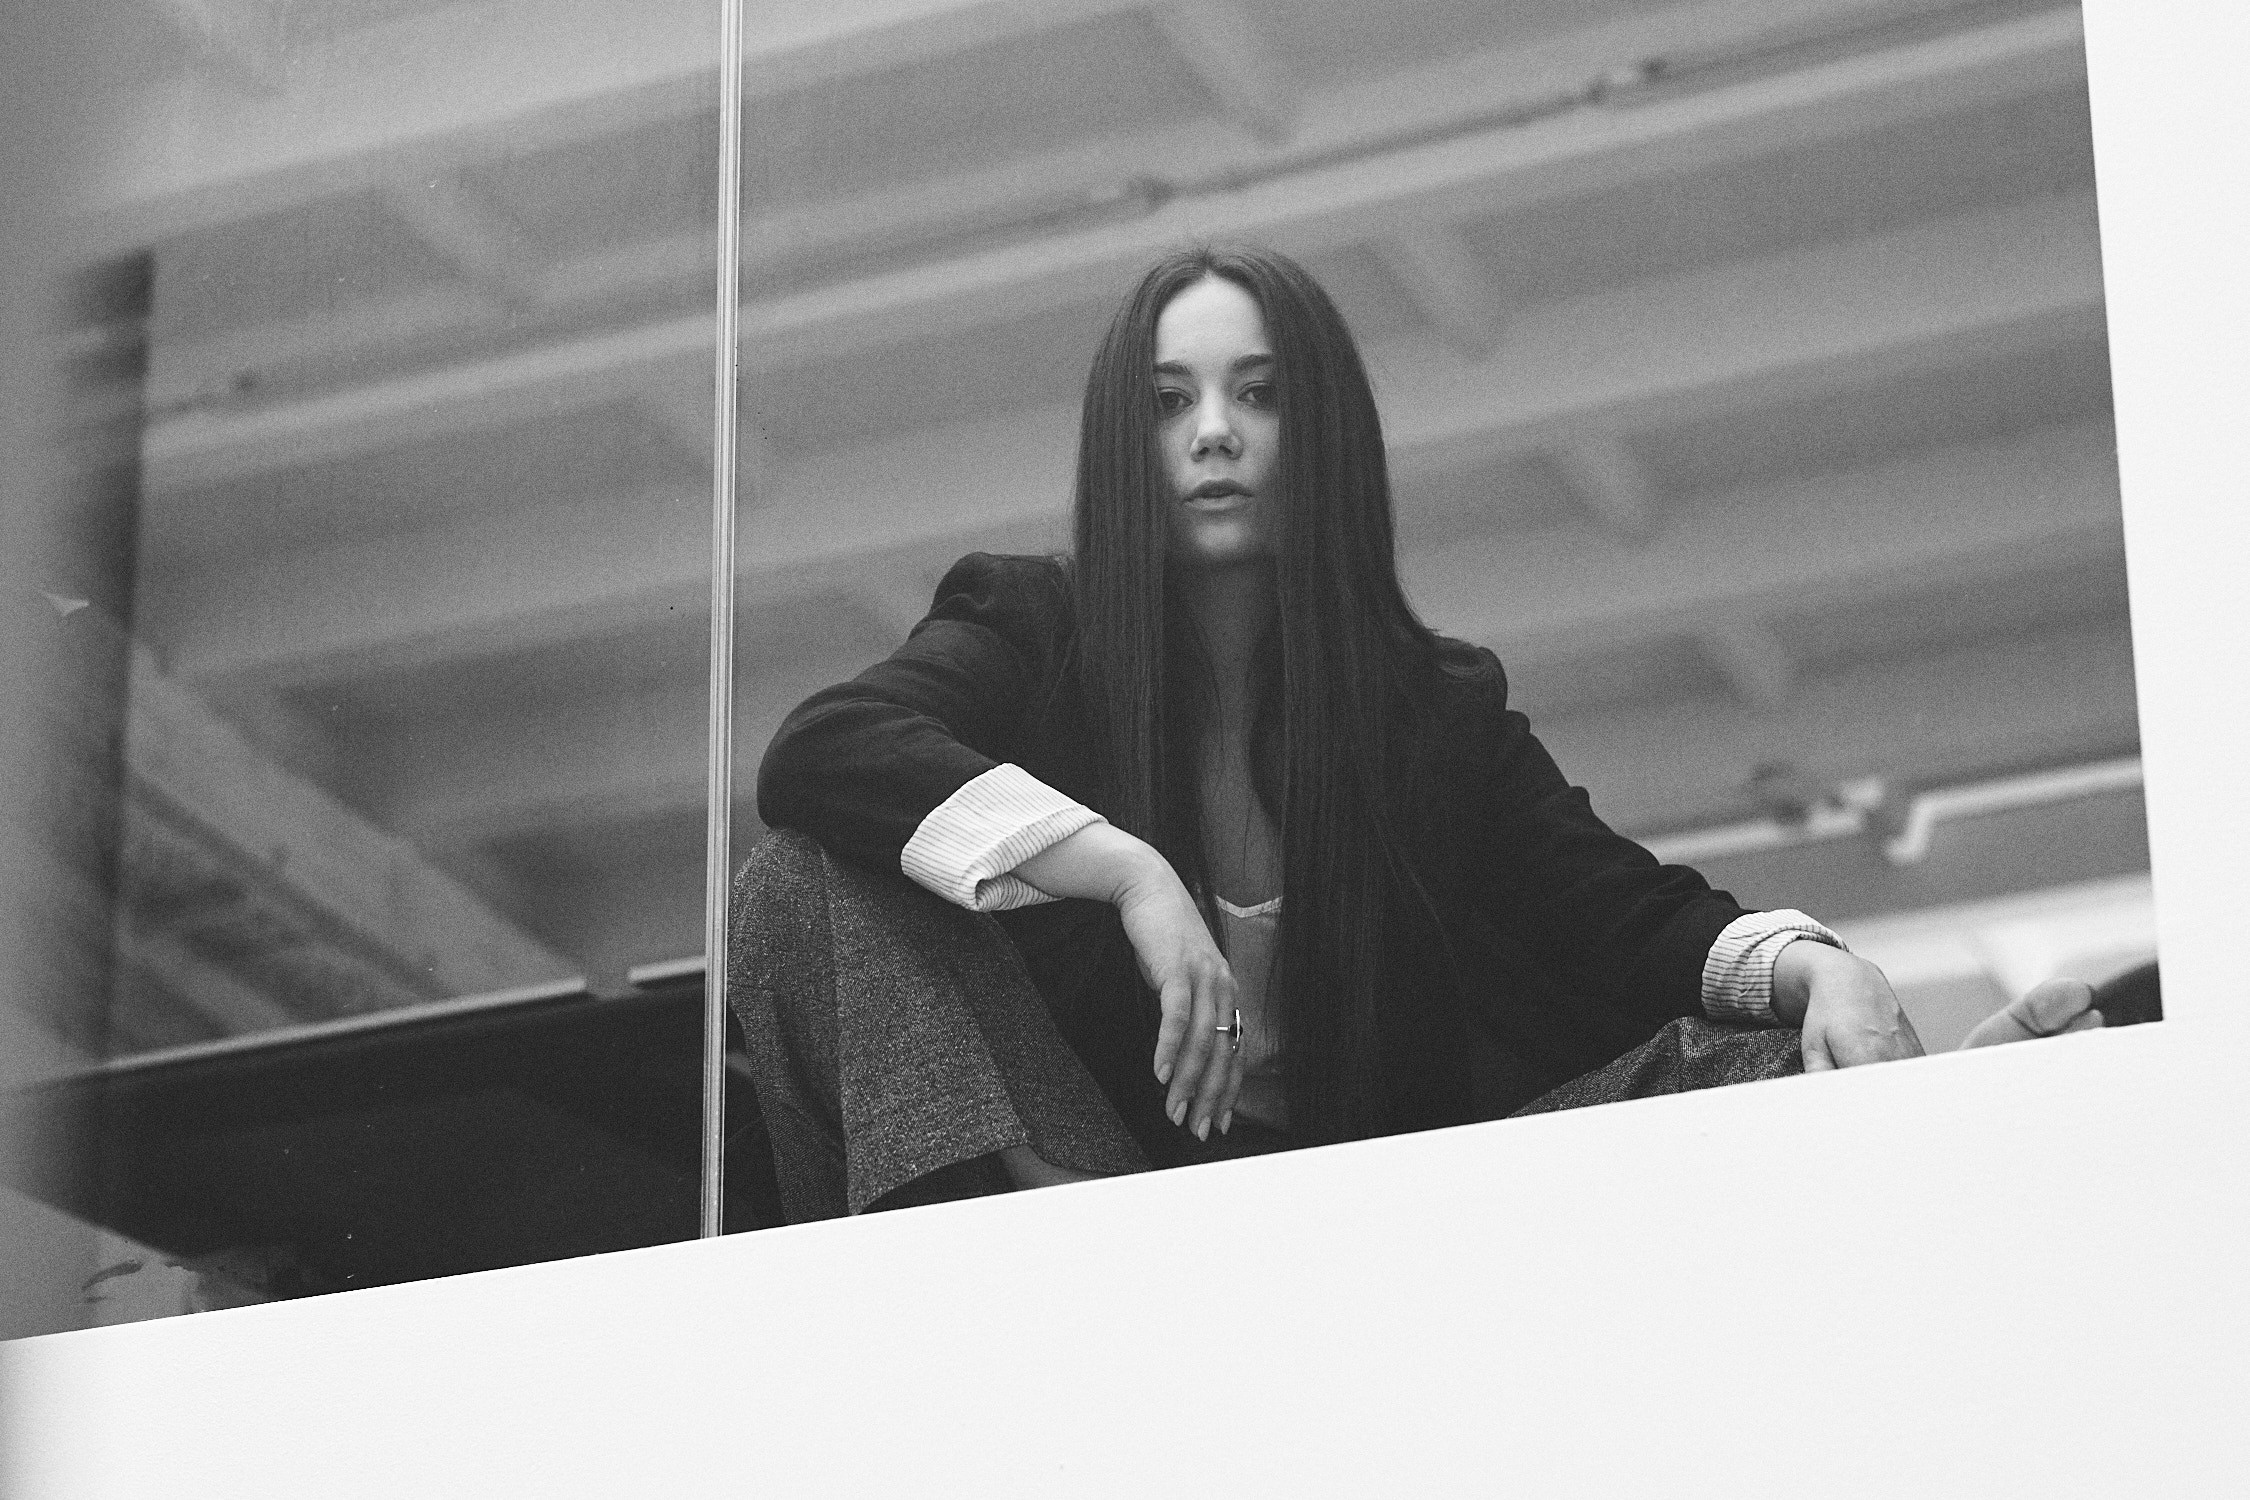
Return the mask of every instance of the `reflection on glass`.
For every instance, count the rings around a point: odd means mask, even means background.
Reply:
[[[130,412],[134,431],[102,470],[113,515],[56,567],[55,626],[81,643],[79,748],[52,747],[75,767],[91,850],[86,984],[58,1017],[79,1067],[37,1090],[32,1107],[75,1124],[90,1154],[38,1187],[51,1204],[100,1225],[108,1248],[85,1287],[98,1322],[389,1282],[693,1235],[699,1042],[693,994],[639,966],[695,949],[701,924],[717,48],[713,4],[569,0],[520,7],[332,0],[299,6],[162,7],[181,27],[128,66],[124,148],[109,176],[88,181],[90,236],[118,246],[80,342],[146,352],[80,374],[79,406]]]
[[[1400,575],[1429,625],[1499,653],[1519,707],[1608,822],[1755,905],[1811,910],[1884,966],[1932,1051],[2047,977],[2111,980],[2154,956],[2081,38],[2075,6],[1807,5],[1786,25],[1736,9],[1237,2],[1011,11],[934,4],[909,27],[887,9],[842,7],[819,37],[751,37],[744,416],[761,476],[742,513],[738,785],[793,706],[898,646],[963,553],[1063,550],[1086,367],[1118,298],[1165,251],[1202,239],[1268,244],[1303,260],[1340,304],[1373,368],[1397,500]],[[741,800],[737,852],[764,833]]]

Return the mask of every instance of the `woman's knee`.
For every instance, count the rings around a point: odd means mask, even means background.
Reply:
[[[739,908],[754,916],[758,906],[812,899],[853,907],[892,908],[937,900],[897,872],[877,873],[834,857],[814,837],[793,829],[775,829],[756,845],[737,871],[734,895]]]
[[[733,895],[730,942],[735,978],[752,984],[773,975],[834,977],[838,966],[939,978],[969,973],[1022,980],[1021,961],[1007,935],[989,915],[957,907],[895,872],[879,873],[833,858],[816,840],[794,830],[777,830],[754,849],[738,873]]]
[[[731,894],[728,969],[729,995],[748,1032],[758,1009],[776,1006],[787,1010],[832,987],[833,957],[826,885],[826,857],[816,840],[793,830],[776,830],[752,849],[737,870]]]
[[[737,890],[782,888],[787,889],[816,888],[824,882],[826,856],[820,844],[810,836],[793,829],[775,829],[751,849],[735,876]]]

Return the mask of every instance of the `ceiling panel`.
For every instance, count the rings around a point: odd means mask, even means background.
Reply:
[[[159,566],[194,567],[198,561],[445,525],[465,514],[485,515],[520,510],[534,517],[542,505],[587,494],[635,495],[671,483],[702,493],[708,486],[701,457],[631,402],[621,402],[527,419],[502,428],[462,431],[308,467],[285,467],[208,486],[153,495],[143,510],[143,555]]]
[[[1666,0],[1516,0],[1501,6],[1486,0],[1396,0],[1379,4],[1361,0],[1243,0],[1243,8],[1257,24],[1260,35],[1295,81],[1308,88],[1328,87],[1375,73],[1448,61],[1472,49],[1525,47],[1567,33],[1670,8]]]
[[[274,6],[285,34],[293,44],[303,44],[318,39],[340,36],[348,32],[450,8],[459,0],[318,0],[314,3],[285,3]]]
[[[906,430],[988,417],[1029,406],[1074,405],[1081,398],[1091,361],[1113,309],[1107,300],[1032,311],[1017,319],[984,325],[970,335],[904,342],[773,372],[749,374],[745,406],[770,441],[785,452],[837,448]]]
[[[2122,628],[2128,613],[2124,556],[2083,559],[2061,567],[2032,567],[1980,579],[1970,588],[1954,582],[1910,586],[1877,598],[1811,602],[1779,612],[1768,623],[1803,669],[1818,671],[1946,650],[1992,640],[2104,624]]]
[[[1459,470],[1411,471],[1393,482],[1398,541],[1401,554],[1434,550],[1469,537],[1590,525],[1588,509],[1577,499],[1551,463],[1539,454],[1506,456]]]
[[[1405,287],[1372,246],[1345,244],[1309,251],[1299,258],[1333,298],[1363,350],[1369,345],[1387,342],[1403,335],[1428,335],[1428,324]],[[1371,368],[1370,372],[1380,391],[1381,371]]]
[[[149,335],[156,344],[179,342],[261,323],[333,313],[356,302],[391,297],[454,276],[450,265],[416,236],[377,193],[354,193],[315,200],[286,211],[228,223],[175,238],[157,247],[158,280]]]
[[[869,191],[1053,150],[1103,134],[1208,117],[1215,111],[1211,100],[1145,14],[1127,12],[1020,36],[980,49],[947,53],[910,66],[752,99],[745,105],[745,201],[751,211]]]
[[[487,196],[521,225],[544,263],[683,233],[715,234],[719,132],[708,111],[700,110],[626,130],[481,164],[462,173],[465,184]]]
[[[1682,494],[1716,492],[1768,481],[1869,468],[1930,448],[2015,436],[2049,427],[2108,421],[2110,405],[2106,340],[2079,340],[1949,365],[1925,365],[1701,418],[1639,434],[1636,447],[1669,488]]]
[[[1465,226],[1467,237],[1512,299],[1538,301],[1588,293],[1668,273],[1874,233],[1920,221],[2092,184],[2093,166],[2085,91],[2078,85],[1867,134],[1792,146],[1777,140],[1772,152],[1709,170],[1690,170],[1586,196],[1552,199],[1499,219]]]
[[[1511,663],[1503,656],[1511,684],[1510,704],[1539,721],[1549,717],[1596,712],[1629,704],[1654,706],[1727,692],[1725,681],[1693,640],[1665,636],[1621,647]]]

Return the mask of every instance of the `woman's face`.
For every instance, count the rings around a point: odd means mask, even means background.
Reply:
[[[1180,291],[1161,311],[1155,329],[1156,458],[1166,483],[1171,555],[1177,560],[1211,568],[1270,559],[1275,555],[1281,500],[1278,490],[1280,428],[1273,357],[1259,309],[1250,295],[1233,281],[1208,276]]]

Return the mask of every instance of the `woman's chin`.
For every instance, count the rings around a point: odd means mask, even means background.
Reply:
[[[1190,553],[1174,554],[1175,567],[1197,576],[1212,579],[1231,577],[1253,578],[1263,571],[1270,571],[1274,560],[1269,552],[1257,549],[1245,549],[1221,553]]]
[[[1272,562],[1272,548],[1248,525],[1223,524],[1195,527],[1182,534],[1175,534],[1171,551],[1175,562],[1199,569],[1220,569]]]

